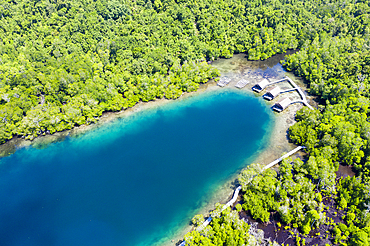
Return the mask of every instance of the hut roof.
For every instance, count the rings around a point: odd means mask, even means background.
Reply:
[[[270,82],[266,79],[263,79],[262,81],[257,84],[257,86],[258,86],[262,89],[264,89],[269,83]]]
[[[264,95],[263,96],[264,98],[268,100],[272,100],[277,96],[278,96],[280,92],[280,88],[279,87],[275,87],[270,90]]]
[[[290,98],[286,97],[288,98],[285,98],[276,103],[276,105],[282,108],[283,109],[285,109],[290,103],[291,105],[292,100],[291,102]]]
[[[280,88],[277,86],[273,88],[266,93],[271,94],[269,95],[273,97],[273,98],[277,96],[280,92]]]

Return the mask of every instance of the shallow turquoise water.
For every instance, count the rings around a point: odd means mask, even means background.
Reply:
[[[183,100],[175,101],[158,109],[146,110],[129,118],[117,120],[76,138],[68,138],[42,149],[28,148],[21,149],[11,156],[0,159],[0,244],[4,246],[11,245],[63,246],[140,245],[151,245],[167,235],[173,234],[178,227],[186,224],[215,188],[240,169],[246,159],[266,144],[272,115],[261,100],[232,90],[224,90],[203,94]]]

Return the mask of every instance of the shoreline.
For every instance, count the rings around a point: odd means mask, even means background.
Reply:
[[[231,198],[237,185],[237,179],[240,172],[250,164],[255,163],[259,163],[264,166],[278,158],[285,152],[287,152],[296,147],[294,144],[290,143],[287,137],[286,130],[295,122],[294,117],[295,114],[302,106],[298,104],[294,104],[295,108],[291,107],[284,111],[283,115],[275,115],[275,121],[272,128],[270,138],[265,143],[267,144],[264,146],[252,156],[246,159],[243,163],[242,167],[233,175],[226,180],[221,182],[221,184],[216,188],[208,201],[192,215],[202,214],[206,217],[208,217],[210,213],[214,208],[217,202],[224,204],[228,202]],[[190,219],[189,224],[185,226],[169,240],[155,244],[162,246],[172,246],[176,245],[181,241],[183,241],[184,235],[194,229],[194,226],[190,225]],[[299,156],[301,153],[299,152],[291,156],[294,157]],[[271,169],[277,170],[278,164]],[[240,194],[237,199],[240,200]],[[276,144],[277,141],[280,144]]]
[[[278,99],[271,101],[263,100],[266,105],[267,110],[271,110],[275,121],[267,127],[271,127],[269,139],[263,140],[265,145],[252,156],[246,158],[243,162],[244,163],[236,173],[225,180],[220,182],[220,185],[216,188],[208,201],[200,208],[195,211],[193,215],[202,214],[207,217],[214,208],[214,205],[218,202],[225,205],[231,198],[237,185],[237,178],[241,171],[242,170],[252,163],[259,163],[263,166],[267,165],[278,158],[281,157],[284,152],[289,152],[297,146],[289,141],[287,134],[289,127],[295,123],[295,118],[296,112],[304,106],[301,104],[295,104],[291,105],[281,113],[273,112],[271,108]],[[183,241],[184,235],[194,229],[189,220],[189,224],[180,229],[172,238],[167,237],[167,241],[162,240],[155,245],[164,246],[173,246]],[[280,76],[288,76],[301,87],[305,94],[307,94],[307,89],[302,80],[291,73],[284,71]],[[252,82],[243,88],[237,90],[247,93],[253,93],[255,97],[262,97],[263,93],[254,93],[251,88],[255,84]],[[244,54],[239,54],[228,60],[223,60],[225,63],[229,63],[233,66],[237,65],[237,61],[234,62],[233,59],[240,59]],[[218,89],[233,89],[239,78],[238,77],[233,79],[228,85]],[[221,76],[228,76],[230,73],[225,68],[226,72],[221,72]],[[290,157],[300,157],[303,153],[297,152]],[[257,75],[252,81],[257,81],[263,77]],[[257,70],[256,73],[260,74],[259,69],[251,68],[251,70]],[[271,169],[277,170],[278,164]],[[217,61],[213,63],[217,66]],[[310,103],[311,102],[310,97],[308,97]],[[242,72],[241,76],[245,76]],[[253,63],[253,61],[247,61]]]
[[[8,156],[14,153],[18,149],[26,147],[44,148],[53,143],[65,140],[68,137],[77,137],[85,132],[93,130],[107,123],[111,122],[115,120],[124,118],[132,116],[142,111],[161,107],[165,105],[174,101],[173,99],[160,98],[152,101],[144,102],[141,101],[132,107],[127,109],[115,112],[104,112],[97,122],[89,125],[85,125],[75,126],[74,128],[51,134],[41,135],[37,137],[32,140],[27,140],[19,136],[14,137],[8,141],[0,145],[0,158]],[[214,80],[210,80],[210,81],[204,84],[200,84],[199,89],[193,92],[186,92],[181,95],[176,101],[183,100],[189,97],[195,96],[201,93],[208,91],[207,88],[210,86],[218,87]]]
[[[293,104],[281,113],[270,112],[273,116],[273,122],[269,124],[265,128],[269,128],[268,139],[264,139],[261,148],[252,156],[246,158],[236,173],[221,181],[217,187],[213,187],[212,193],[206,201],[202,203],[200,207],[194,210],[194,214],[208,214],[213,209],[216,202],[225,203],[230,200],[236,186],[235,182],[241,170],[253,163],[259,163],[262,165],[266,165],[281,156],[283,152],[288,152],[295,145],[289,142],[287,136],[287,131],[289,127],[295,123],[294,119],[296,111],[303,107],[301,104]],[[234,73],[230,84],[222,88],[213,80],[201,85],[197,91],[188,93],[183,93],[180,98],[175,99],[180,101],[201,94],[218,90],[223,90],[232,88],[243,93],[261,97],[263,93],[257,94],[253,93],[251,89],[254,83],[267,76],[264,71],[274,70],[278,71],[271,78],[288,75],[296,82],[296,77],[282,69],[281,64],[276,64],[276,60],[285,56],[274,56],[275,62],[271,62],[271,58],[267,60],[268,65],[260,61],[245,61],[245,54],[237,54],[233,58],[214,61],[212,65],[218,67],[221,72],[221,76],[229,76]],[[53,143],[61,141],[69,137],[77,137],[88,131],[98,128],[104,124],[111,122],[118,119],[128,118],[146,110],[159,108],[174,101],[169,99],[162,98],[154,101],[144,102],[140,102],[131,108],[117,112],[106,112],[100,117],[98,122],[94,124],[75,127],[73,129],[55,133],[51,135],[39,136],[32,141],[16,137],[5,143],[0,146],[0,158],[7,155],[14,153],[17,149],[31,146],[35,148],[44,148]],[[184,225],[183,221],[176,223],[174,233],[168,236],[162,238],[154,245],[174,245],[183,239],[184,235],[193,228],[190,224],[190,220]],[[250,78],[251,83],[242,89],[236,89],[234,86],[242,75]],[[262,100],[266,105],[266,110],[271,110],[272,102]],[[298,83],[300,87],[302,83]],[[303,87],[304,92],[306,88]]]
[[[147,102],[140,101],[132,107],[116,112],[103,112],[102,115],[97,122],[89,125],[84,125],[76,126],[69,130],[65,130],[51,134],[40,135],[32,140],[26,140],[20,136],[16,136],[4,143],[0,145],[0,158],[13,154],[17,149],[31,146],[37,148],[42,148],[55,142],[62,141],[68,137],[73,137],[77,136],[111,121],[129,116],[141,111],[152,108],[156,108],[171,102],[175,100],[171,99],[162,98]],[[225,59],[220,59],[213,61],[210,65],[217,67],[221,72],[221,76],[229,76],[229,70],[234,70],[240,68],[241,65],[234,61],[234,59],[243,60],[247,62],[246,66],[250,71],[244,71],[244,68],[240,70],[242,76],[249,76],[248,78],[252,84],[264,77],[262,74],[261,69],[279,66],[282,67],[278,62],[286,56],[295,52],[294,50],[290,50],[283,54],[278,54],[263,61],[247,61],[244,53],[234,54],[233,58]],[[192,92],[184,92],[177,100],[182,100],[195,95],[211,90],[221,89],[213,79],[203,84],[199,84],[199,90]],[[228,61],[230,68],[227,68],[227,71],[222,72],[223,68],[224,67],[216,65],[223,61]],[[289,73],[282,69],[278,72],[289,74],[290,77],[296,77],[291,73]],[[297,85],[302,86],[303,82],[299,81]],[[241,91],[251,87],[245,86]]]

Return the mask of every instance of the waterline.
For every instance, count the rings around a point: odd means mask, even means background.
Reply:
[[[115,121],[75,138],[68,137],[65,141],[54,143],[43,149],[25,148],[17,151],[14,155],[1,159],[0,178],[0,199],[7,202],[1,205],[0,238],[4,245],[79,245],[83,244],[96,245],[152,245],[169,235],[174,235],[181,224],[187,224],[194,212],[205,204],[214,193],[215,188],[237,173],[243,166],[246,159],[263,145],[267,126],[271,120],[271,115],[262,101],[242,92],[227,90],[207,92],[197,96],[167,104],[166,106],[140,112],[127,119]]]

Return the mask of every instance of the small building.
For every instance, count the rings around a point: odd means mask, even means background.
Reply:
[[[278,112],[281,112],[289,106],[292,102],[290,99],[291,98],[286,97],[288,98],[285,98],[276,103],[273,107],[274,110]]]
[[[259,93],[260,92],[266,88],[269,84],[269,81],[267,79],[263,79],[262,81],[255,85],[252,89],[257,92]]]
[[[263,96],[264,99],[268,100],[272,100],[277,96],[279,95],[281,91],[279,87],[277,86],[275,87],[270,90],[264,95]]]

